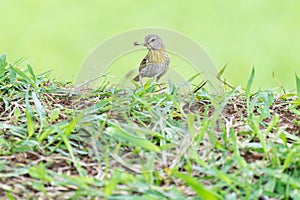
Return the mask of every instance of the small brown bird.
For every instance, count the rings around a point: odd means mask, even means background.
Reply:
[[[139,74],[132,80],[136,81],[140,81],[141,87],[143,87],[142,78],[143,77],[156,77],[156,79],[157,83],[161,77],[165,74],[168,69],[170,61],[170,58],[165,49],[162,39],[158,35],[154,34],[150,34],[145,37],[145,40],[143,45],[147,47],[148,51],[147,55],[144,58],[140,64],[139,69]],[[136,45],[140,45],[142,44],[134,43]]]

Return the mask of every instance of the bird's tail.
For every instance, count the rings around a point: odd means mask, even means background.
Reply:
[[[137,82],[138,80],[139,82],[140,78],[138,74],[133,80]]]

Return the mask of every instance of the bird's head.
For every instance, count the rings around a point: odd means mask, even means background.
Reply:
[[[164,48],[164,46],[162,40],[159,35],[154,34],[150,34],[145,37],[144,46],[145,46],[150,50],[159,50],[163,48]]]

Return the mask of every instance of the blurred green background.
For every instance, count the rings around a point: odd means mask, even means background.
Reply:
[[[97,45],[115,35],[128,30],[145,27],[158,27],[176,30],[192,38],[204,47],[212,59],[219,68],[228,63],[224,76],[231,84],[245,86],[252,66],[257,70],[254,83],[256,87],[271,88],[279,86],[272,76],[273,71],[278,80],[288,89],[295,88],[294,72],[300,73],[300,28],[299,24],[300,14],[300,1],[248,0],[249,1],[231,0],[224,1],[218,0],[204,1],[154,0],[150,1],[134,0],[120,0],[116,1],[106,0],[99,1],[49,0],[0,0],[1,11],[0,24],[0,52],[7,52],[9,61],[13,62],[21,57],[28,57],[27,61],[32,64],[37,72],[42,72],[53,68],[52,76],[68,80],[75,79],[80,67],[88,55]]]

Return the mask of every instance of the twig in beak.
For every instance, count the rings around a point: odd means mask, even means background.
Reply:
[[[136,40],[133,44],[134,44],[134,46],[144,45],[142,44],[144,43],[138,43]]]

